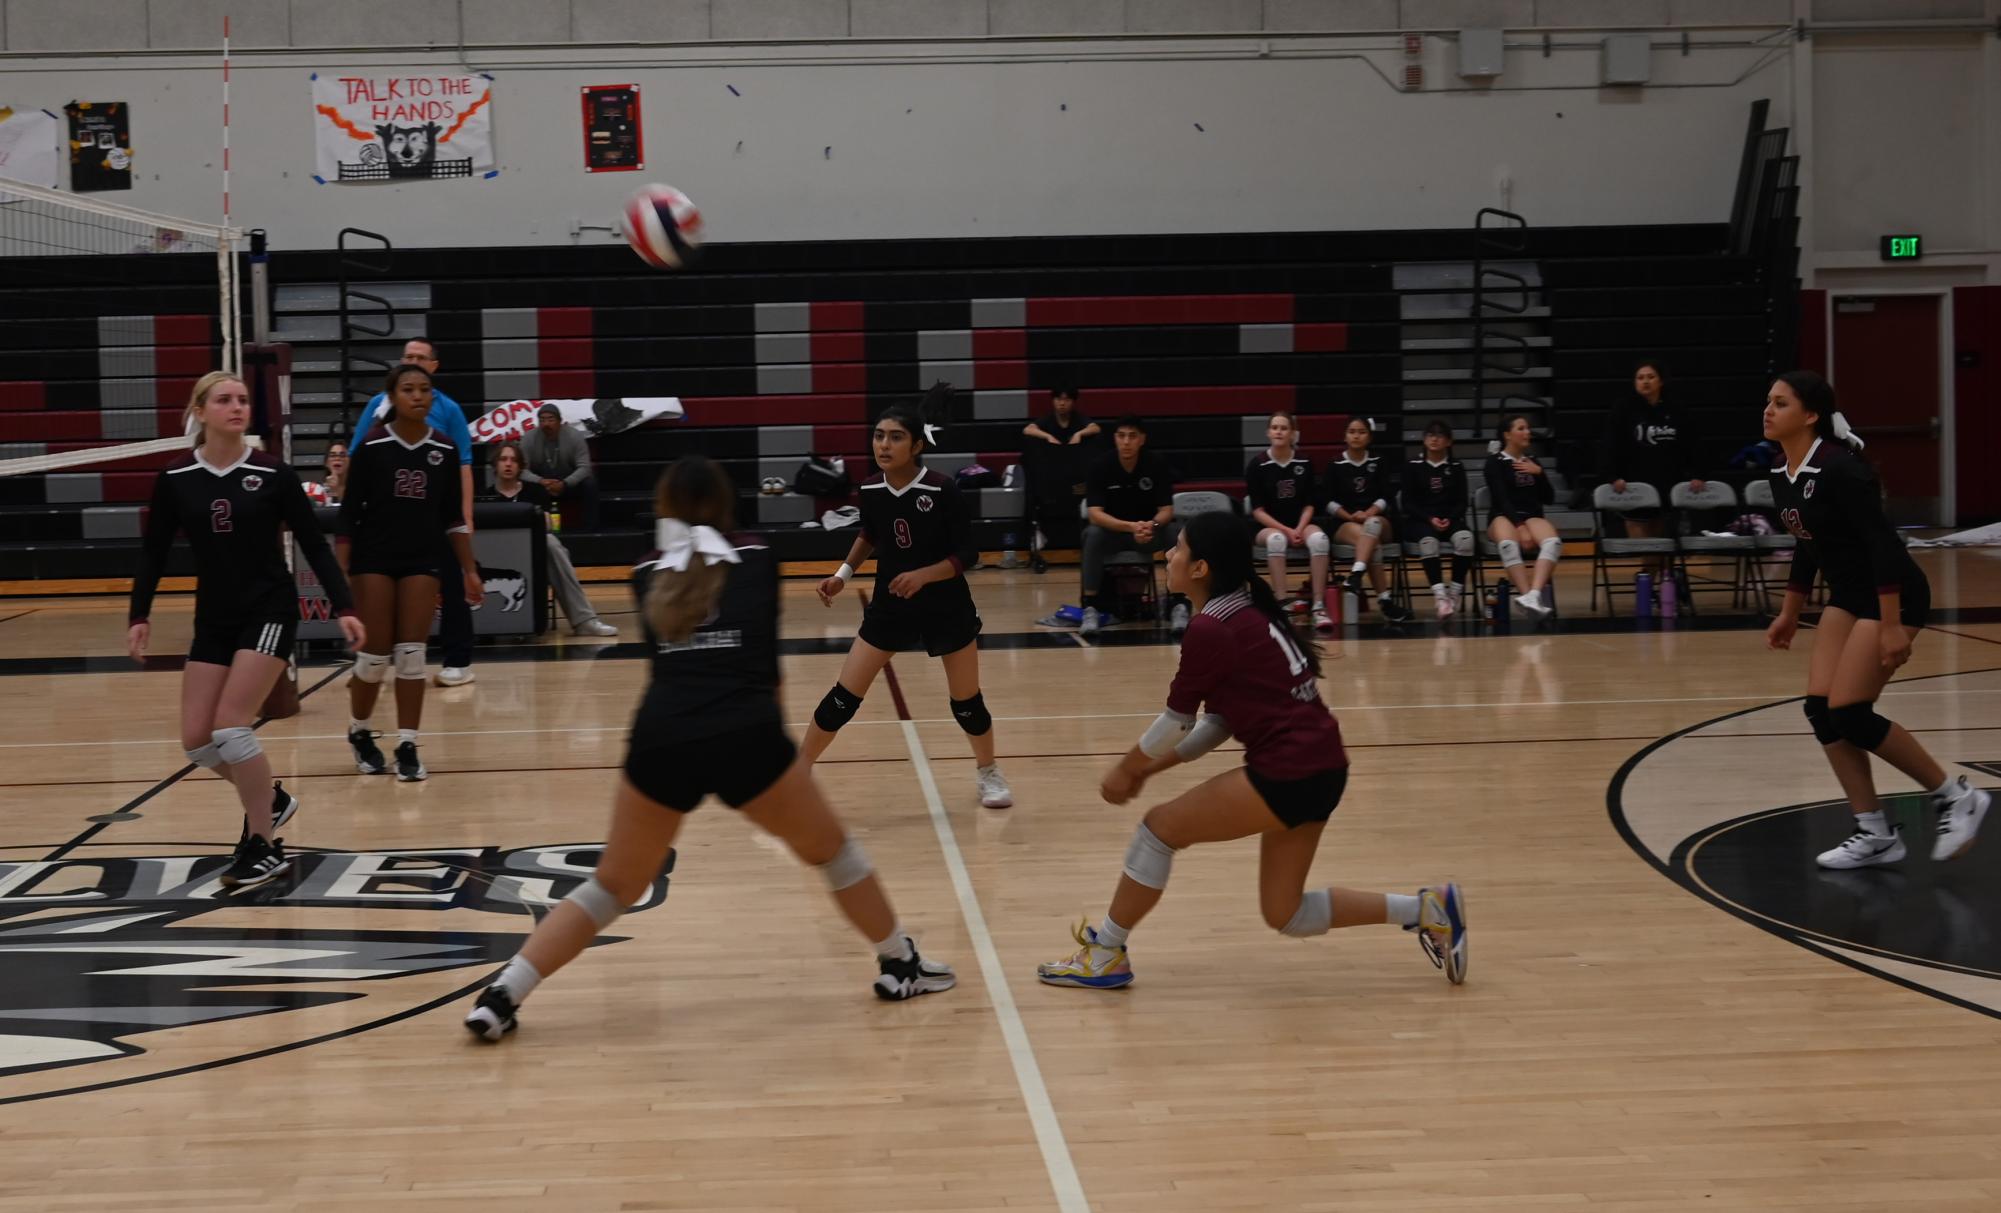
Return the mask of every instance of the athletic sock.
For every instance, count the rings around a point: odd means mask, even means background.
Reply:
[[[1117,925],[1107,914],[1101,921],[1095,932],[1097,945],[1106,948],[1121,948],[1125,946],[1128,938],[1128,928]]]
[[[1366,562],[1361,560],[1356,560],[1351,567],[1351,573],[1358,573],[1365,572],[1368,566]]]
[[[544,977],[522,955],[516,955],[505,966],[493,983],[505,991],[514,1004],[520,1005],[539,984]]]
[[[1419,925],[1421,897],[1416,895],[1385,894],[1386,908],[1386,920],[1388,924],[1408,927]]]
[[[1889,837],[1891,832],[1884,813],[1881,809],[1855,815],[1858,827],[1874,836]]]
[[[1931,791],[1930,796],[1941,799],[1956,799],[1963,789],[1958,776],[1948,776],[1945,782],[1935,789]]]
[[[418,740],[418,730],[414,729],[399,729],[399,744],[410,744],[414,745]]]
[[[350,718],[349,732],[362,731],[369,731],[369,722],[362,720]]]
[[[914,953],[914,945],[900,923],[896,923],[887,938],[872,944],[879,958],[891,960],[909,960]]]

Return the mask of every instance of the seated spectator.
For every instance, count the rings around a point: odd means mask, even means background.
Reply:
[[[560,410],[555,404],[545,404],[538,410],[537,425],[524,433],[520,445],[520,453],[526,465],[526,478],[539,484],[558,505],[570,501],[578,501],[584,529],[595,529],[598,524],[598,496],[587,440],[577,430],[564,424]]]
[[[1401,489],[1404,542],[1414,544],[1433,594],[1437,618],[1444,620],[1453,616],[1459,607],[1472,567],[1476,541],[1467,524],[1469,479],[1463,463],[1452,456],[1453,431],[1443,419],[1433,419],[1423,433],[1423,455],[1405,466]],[[1453,559],[1451,582],[1444,581],[1441,552],[1449,546]]]
[[[1367,571],[1378,594],[1378,606],[1386,620],[1405,623],[1413,616],[1397,602],[1380,556],[1381,546],[1392,539],[1388,502],[1394,491],[1387,471],[1380,458],[1369,451],[1374,436],[1367,418],[1354,417],[1345,429],[1345,452],[1329,464],[1322,483],[1328,496],[1328,511],[1336,524],[1334,541],[1352,546],[1355,559],[1343,582],[1343,588],[1355,596],[1358,607],[1366,602],[1362,585],[1363,573]]]
[[[1173,474],[1163,461],[1145,451],[1146,426],[1139,417],[1129,416],[1119,419],[1114,428],[1114,450],[1097,461],[1089,474],[1086,497],[1088,516],[1083,530],[1081,571],[1082,613],[1079,629],[1081,635],[1095,635],[1108,613],[1101,590],[1106,562],[1112,555],[1133,550],[1147,556],[1173,548],[1180,526],[1172,520]],[[1178,601],[1172,607],[1170,629],[1177,635],[1186,630],[1189,618],[1188,604]]]
[[[1705,482],[1692,476],[1691,437],[1663,397],[1664,377],[1657,362],[1648,360],[1635,367],[1633,395],[1616,403],[1610,411],[1601,465],[1601,481],[1622,494],[1630,481],[1650,485],[1666,502],[1674,485],[1688,479],[1699,492]],[[1620,515],[1627,538],[1655,538],[1666,534],[1662,508],[1625,510]],[[1666,557],[1648,557],[1646,563],[1657,578],[1666,565]]]
[[[1052,392],[1052,412],[1038,422],[1031,422],[1023,428],[1024,522],[1031,536],[1031,570],[1039,575],[1048,569],[1038,537],[1067,533],[1076,523],[1076,503],[1083,495],[1090,461],[1087,453],[1095,444],[1089,441],[1101,434],[1101,427],[1077,409],[1078,391],[1065,385]]]
[[[1039,422],[1030,422],[1023,430],[1024,437],[1057,445],[1076,445],[1100,434],[1102,427],[1077,410],[1078,392],[1074,387],[1057,387],[1052,393],[1052,411]]]
[[[324,454],[325,474],[321,482],[305,482],[304,487],[309,498],[317,505],[338,505],[344,490],[345,476],[348,464],[348,446],[340,440],[333,440]]]
[[[1495,542],[1505,573],[1515,588],[1514,606],[1537,616],[1548,616],[1552,611],[1542,593],[1549,584],[1562,551],[1562,542],[1543,511],[1554,499],[1553,488],[1544,469],[1530,457],[1531,429],[1526,415],[1517,414],[1504,418],[1499,433],[1501,449],[1487,459],[1483,475],[1491,498],[1489,537]],[[1532,574],[1525,566],[1524,552],[1532,545],[1537,550]]]
[[[1270,414],[1267,427],[1268,449],[1252,458],[1246,468],[1247,495],[1256,532],[1255,544],[1265,550],[1269,577],[1275,598],[1293,615],[1310,607],[1315,630],[1331,633],[1334,626],[1325,609],[1330,544],[1324,530],[1312,521],[1318,497],[1310,461],[1297,450],[1299,431],[1293,414],[1281,411]],[[1304,549],[1309,553],[1310,596],[1304,604],[1292,599],[1286,583],[1287,555],[1293,549]]]
[[[560,607],[576,635],[606,637],[617,636],[617,628],[603,622],[582,588],[569,553],[556,534],[545,530],[548,575]],[[479,501],[518,502],[535,506],[547,512],[553,508],[553,499],[542,485],[523,479],[524,459],[520,443],[506,440],[494,446],[491,453],[492,487],[479,495]]]

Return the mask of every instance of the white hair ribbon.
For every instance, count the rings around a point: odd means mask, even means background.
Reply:
[[[661,565],[679,572],[686,569],[695,553],[699,552],[705,564],[711,566],[719,562],[740,563],[741,559],[733,544],[716,529],[705,526],[690,527],[679,519],[663,518],[656,521],[656,545],[662,553]]]
[[[1858,450],[1863,449],[1865,444],[1862,438],[1852,428],[1843,414],[1837,409],[1833,414],[1833,428],[1836,439]]]

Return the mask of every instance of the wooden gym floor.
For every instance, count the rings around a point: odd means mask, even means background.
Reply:
[[[1071,923],[1102,912],[1140,806],[1104,806],[1095,780],[1157,712],[1177,653],[1141,629],[1117,629],[1087,648],[1030,623],[1075,594],[1074,570],[975,574],[989,633],[983,681],[1017,808],[981,810],[937,663],[903,655],[822,764],[821,777],[929,951],[958,966],[958,990],[894,1006],[868,995],[873,966],[808,872],[719,807],[695,815],[664,893],[538,992],[505,1045],[479,1047],[457,1025],[471,994],[529,926],[519,903],[591,863],[645,665],[637,646],[566,640],[480,652],[475,685],[429,692],[422,785],[354,775],[343,742],[345,694],[325,657],[303,668],[304,712],[260,729],[275,770],[305,803],[287,838],[304,860],[296,882],[229,900],[207,878],[237,834],[235,803],[212,777],[179,778],[174,662],[144,672],[122,664],[122,598],[0,600],[0,686],[7,693],[0,794],[0,1209],[597,1210],[1378,1210],[1993,1209],[2001,1206],[2001,839],[1935,868],[1912,799],[1892,802],[1917,842],[1900,868],[1821,879],[1810,855],[1844,833],[1834,784],[1797,711],[1806,662],[1714,617],[1671,631],[1574,618],[1558,630],[1355,632],[1326,643],[1325,689],[1353,749],[1354,780],[1326,835],[1316,880],[1392,890],[1457,878],[1470,895],[1471,978],[1451,989],[1404,932],[1373,927],[1302,942],[1276,937],[1257,917],[1254,843],[1198,848],[1179,859],[1165,902],[1134,936],[1135,986],[1110,994],[1039,986],[1034,963],[1069,952]],[[1922,554],[1943,612],[1884,703],[1956,771],[2001,783],[2001,559],[1993,550]],[[858,603],[821,610],[794,581],[786,624],[789,715],[803,720],[837,671]],[[185,651],[185,597],[158,612],[156,652]],[[1151,786],[1150,804],[1233,761],[1227,752]],[[634,631],[617,587],[597,586],[609,620]],[[1581,560],[1564,579],[1565,606],[1584,601]]]

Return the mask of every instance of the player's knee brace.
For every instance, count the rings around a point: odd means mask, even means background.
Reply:
[[[212,739],[210,742],[199,747],[183,750],[189,762],[203,769],[214,770],[224,763]]]
[[[1303,893],[1300,903],[1290,920],[1278,929],[1285,935],[1302,938],[1326,934],[1332,927],[1332,907],[1330,893],[1325,889],[1315,889]]]
[[[818,867],[830,890],[836,892],[852,887],[868,877],[874,871],[866,854],[851,836],[845,839],[840,849],[832,859]]]
[[[398,680],[422,680],[425,676],[425,645],[420,642],[400,642],[393,645],[395,675]]]
[[[1370,517],[1362,526],[1363,533],[1373,538],[1379,538],[1383,535],[1385,527],[1381,517]]]
[[[1309,554],[1315,556],[1327,556],[1330,550],[1330,543],[1326,533],[1316,531],[1308,536],[1306,544]]]
[[[827,693],[815,710],[813,721],[817,727],[828,733],[836,733],[855,716],[861,706],[862,698],[836,683]]]
[[[261,745],[252,728],[240,726],[215,730],[212,736],[212,744],[223,763],[235,766],[253,759],[262,753]]]
[[[1289,546],[1289,540],[1283,532],[1273,530],[1266,535],[1265,544],[1268,556],[1281,557],[1287,553]]]
[[[620,900],[599,882],[594,875],[565,898],[582,909],[601,930],[609,926],[623,914],[625,907]]]
[[[964,732],[973,737],[983,736],[992,728],[992,718],[984,702],[983,692],[976,692],[973,697],[963,700],[954,699],[950,701],[953,715]]]
[[[1808,695],[1804,701],[1803,710],[1817,741],[1824,746],[1833,744],[1842,740],[1842,736],[1831,715],[1828,698],[1824,696]]]
[[[1842,739],[1865,750],[1874,751],[1886,740],[1892,722],[1875,711],[1873,700],[1831,708],[1830,716]]]
[[[379,684],[384,678],[390,663],[390,657],[385,654],[379,654],[362,651],[356,653],[351,675],[357,681],[369,684]]]
[[[1520,546],[1516,541],[1503,539],[1496,544],[1499,555],[1504,568],[1512,568],[1522,565],[1523,561]]]
[[[1451,538],[1453,555],[1460,557],[1471,557],[1474,553],[1474,538],[1471,532],[1463,529],[1454,532]]]
[[[1538,560],[1553,562],[1560,560],[1563,548],[1562,539],[1555,537],[1541,541],[1538,553]]]
[[[1436,559],[1440,556],[1441,546],[1436,538],[1431,536],[1424,536],[1418,540],[1418,552],[1421,559]]]
[[[1164,889],[1170,874],[1175,851],[1156,837],[1143,821],[1137,827],[1127,852],[1123,869],[1124,874],[1138,884],[1155,889]]]

